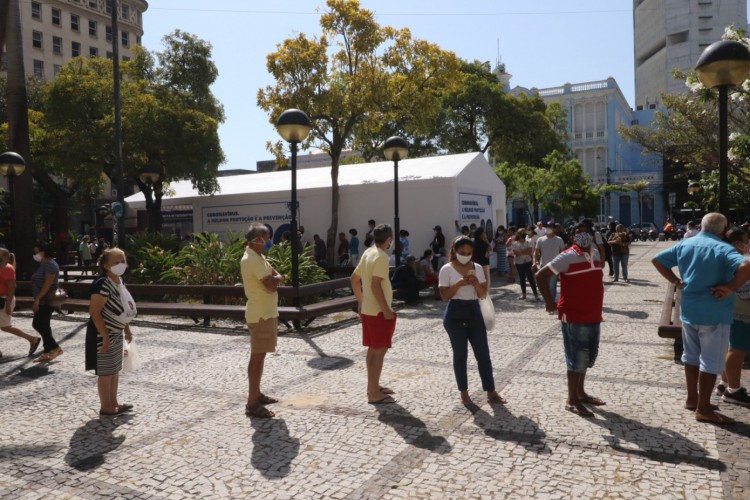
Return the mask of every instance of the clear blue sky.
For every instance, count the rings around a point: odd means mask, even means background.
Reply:
[[[501,60],[513,77],[511,85],[542,88],[615,77],[631,107],[634,101],[632,0],[578,0],[571,2],[556,0],[465,0],[460,2],[444,0],[360,0],[363,7],[374,11],[380,25],[410,28],[414,37],[431,41],[467,60],[496,61],[499,51]],[[256,106],[256,96],[258,89],[273,82],[266,70],[266,55],[275,50],[277,44],[296,33],[320,34],[319,17],[325,1],[308,0],[262,1],[232,0],[149,0],[150,6],[144,16],[144,46],[152,51],[162,49],[161,38],[177,29],[192,33],[211,43],[219,77],[212,90],[225,107],[226,121],[220,128],[221,143],[228,160],[222,169],[255,169],[255,161],[271,158],[265,149],[265,141],[279,139],[265,113]]]

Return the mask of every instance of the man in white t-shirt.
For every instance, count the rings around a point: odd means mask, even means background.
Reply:
[[[532,269],[535,273],[541,268],[545,266],[550,262],[565,249],[565,242],[555,233],[554,223],[549,223],[545,236],[539,238],[536,245],[535,249]],[[557,288],[558,278],[557,274],[553,274],[549,279],[549,288],[552,294],[553,300],[557,301]]]

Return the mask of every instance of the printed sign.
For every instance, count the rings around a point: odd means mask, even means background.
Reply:
[[[468,193],[459,193],[459,216],[458,218],[460,227],[464,225],[468,226],[473,223],[477,225],[483,224],[487,221],[492,219],[493,215],[492,206],[492,196]]]
[[[289,223],[291,219],[291,202],[274,202],[268,203],[206,207],[202,207],[202,230],[217,233],[222,233],[228,230],[246,230],[249,224],[256,222],[268,225],[273,231],[280,226]],[[299,202],[297,215],[299,221]]]

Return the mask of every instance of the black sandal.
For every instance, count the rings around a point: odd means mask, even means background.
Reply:
[[[265,418],[271,418],[275,416],[275,413],[269,410],[261,403],[257,403],[253,405],[246,404],[245,411],[245,415],[250,417]]]

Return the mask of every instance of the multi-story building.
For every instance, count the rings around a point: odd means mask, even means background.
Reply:
[[[598,217],[601,223],[612,217],[626,225],[639,221],[640,216],[644,222],[654,222],[658,225],[663,220],[662,197],[662,170],[660,157],[652,155],[644,156],[640,146],[623,140],[618,133],[618,127],[650,122],[653,111],[648,110],[633,112],[613,77],[606,80],[565,85],[551,88],[529,90],[517,87],[511,92],[532,94],[537,93],[548,103],[557,102],[567,111],[569,142],[571,153],[580,163],[593,184],[627,185],[642,181],[649,182],[648,188],[639,195],[630,189],[612,193],[602,197]],[[524,208],[519,205],[510,209],[511,216],[525,221]]]
[[[693,67],[705,47],[720,39],[726,27],[732,25],[743,29],[747,29],[747,0],[633,0],[634,51],[635,73],[635,110],[654,109],[660,107],[661,93],[683,93],[686,89],[684,82],[674,78],[672,72],[675,68],[686,72]]]
[[[21,25],[25,70],[27,74],[50,80],[56,75],[69,59],[79,56],[112,58],[112,29],[111,18],[112,0],[31,0],[20,2],[21,10]],[[122,0],[116,3],[118,9],[120,54],[122,60],[128,60],[131,55],[131,46],[140,45],[143,32],[143,13],[149,8],[146,0]],[[7,60],[3,52],[3,71]]]

